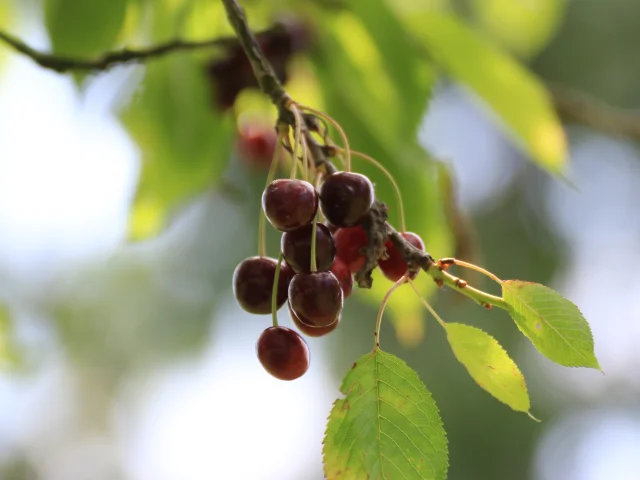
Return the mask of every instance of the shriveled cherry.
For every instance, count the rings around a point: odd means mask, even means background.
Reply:
[[[331,332],[337,328],[340,322],[340,317],[338,317],[338,320],[330,325],[323,327],[312,327],[308,325],[308,320],[302,321],[294,311],[292,310],[289,304],[289,310],[290,316],[293,322],[297,329],[306,335],[310,337],[320,337],[325,335]]]
[[[316,272],[314,273],[299,273],[294,276],[289,286],[288,294],[290,306],[299,319],[312,327],[324,327],[330,325],[338,320],[343,306],[343,293],[340,283],[332,272]]]
[[[308,346],[302,337],[295,331],[286,327],[279,326],[277,327],[270,327],[263,331],[258,340],[256,346],[256,350],[259,361],[268,373],[281,380],[293,380],[299,378],[308,370],[310,362],[310,356]]]
[[[270,183],[263,192],[262,205],[267,218],[274,227],[283,232],[288,232],[311,223],[317,211],[318,205],[318,196],[313,185],[306,181],[295,179],[277,179]]]
[[[339,227],[347,227],[356,225],[371,209],[374,199],[374,189],[372,184],[366,176],[357,173],[347,172],[336,172],[326,177],[319,190],[320,202],[320,207],[328,222]]]
[[[401,253],[390,240],[387,240],[385,244],[386,251],[388,258],[385,260],[379,260],[378,264],[383,274],[390,280],[395,282],[401,278],[406,272],[408,268]],[[421,238],[413,232],[405,232],[401,234],[409,243],[423,251],[425,250],[425,246]],[[415,278],[415,273],[411,278]]]
[[[296,273],[301,272],[310,272],[311,250],[313,223],[289,232],[285,232],[282,236],[281,241],[281,247],[285,260],[293,269]],[[330,269],[333,263],[336,251],[332,236],[325,224],[316,223],[316,262],[318,271],[326,271]]]
[[[267,314],[272,313],[271,304],[273,287],[277,261],[273,258],[256,256],[245,259],[236,267],[233,277],[233,289],[235,297],[239,304],[245,311],[255,314]],[[277,309],[281,307],[287,299],[289,284],[294,274],[290,267],[282,262],[277,292]]]
[[[347,266],[340,258],[336,257],[332,266],[330,270],[336,277],[340,283],[343,293],[343,298],[345,299],[349,297],[352,291],[353,287],[353,278],[351,272]]]
[[[334,241],[336,248],[336,257],[340,259],[347,265],[351,272],[355,273],[365,264],[365,255],[361,250],[367,246],[367,235],[364,229],[359,225],[352,227],[339,228],[333,235]]]

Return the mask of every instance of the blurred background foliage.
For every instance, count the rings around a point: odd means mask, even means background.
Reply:
[[[266,170],[247,162],[238,138],[245,123],[273,126],[276,111],[251,83],[233,47],[200,48],[102,72],[76,72],[63,76],[44,71],[0,44],[0,302],[0,477],[4,479],[240,479],[320,479],[321,430],[343,374],[370,345],[376,310],[390,282],[376,274],[372,291],[358,291],[347,303],[340,328],[327,338],[309,341],[313,354],[312,371],[295,385],[281,385],[263,372],[252,351],[258,334],[269,322],[242,314],[233,301],[230,278],[237,263],[256,252],[258,215]],[[639,154],[635,143],[560,122],[545,85],[558,82],[623,107],[638,105],[640,4],[632,0],[274,0],[244,0],[251,24],[258,32],[282,21],[290,43],[268,52],[293,99],[331,114],[346,130],[351,146],[380,160],[402,188],[408,229],[421,235],[433,257],[457,256],[483,265],[502,278],[520,278],[550,285],[577,303],[593,326],[597,354],[607,375],[557,368],[535,354],[503,312],[486,311],[421,277],[418,283],[444,319],[477,325],[495,336],[519,363],[530,385],[534,415],[544,420],[541,425],[509,410],[476,387],[452,356],[443,334],[408,289],[400,289],[391,300],[382,343],[418,371],[439,404],[450,442],[450,479],[637,479],[640,421],[637,341],[640,337],[638,282],[629,274],[624,288],[605,281],[612,266],[632,272],[639,261]],[[90,58],[120,47],[139,48],[176,39],[203,40],[232,34],[220,2],[211,0],[0,0],[0,29],[18,35],[32,46],[63,56]],[[354,169],[370,176],[398,228],[397,204],[388,180],[369,165],[354,158]],[[279,234],[269,231],[269,253],[277,253]],[[491,289],[480,276],[464,275],[472,284]]]

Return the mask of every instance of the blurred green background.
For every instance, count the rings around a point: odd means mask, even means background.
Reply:
[[[378,274],[372,292],[357,291],[347,302],[341,327],[324,339],[309,339],[313,364],[305,377],[289,384],[268,377],[254,356],[255,339],[271,321],[242,313],[233,298],[230,279],[237,262],[256,253],[258,215],[266,171],[249,167],[237,147],[237,128],[248,120],[272,124],[276,112],[255,88],[244,89],[231,109],[221,110],[215,99],[220,90],[207,67],[228,57],[227,49],[212,48],[168,55],[141,65],[118,66],[106,72],[61,75],[41,68],[0,42],[0,303],[0,478],[62,480],[313,480],[322,478],[321,445],[324,423],[344,372],[369,348],[378,304],[390,284]],[[450,440],[451,480],[636,480],[640,469],[640,294],[635,272],[640,266],[640,154],[634,140],[607,136],[581,125],[560,125],[544,85],[560,84],[628,109],[639,104],[637,46],[640,41],[640,3],[632,0],[280,0],[267,2],[244,0],[252,26],[261,30],[284,18],[302,25],[310,40],[286,61],[287,89],[299,101],[328,112],[344,126],[353,147],[377,158],[393,173],[402,188],[409,230],[419,233],[434,257],[455,256],[481,264],[502,278],[519,278],[547,284],[575,302],[590,322],[600,363],[605,373],[557,367],[535,352],[503,311],[486,311],[421,277],[420,285],[445,320],[481,326],[501,342],[526,375],[537,423],[503,405],[478,388],[454,358],[442,332],[408,291],[401,289],[392,301],[383,330],[383,348],[409,362],[436,398]],[[220,2],[214,0],[0,0],[0,27],[40,50],[84,59],[124,46],[136,48],[179,38],[198,40],[231,34]],[[386,178],[355,159],[355,169],[372,177],[397,226],[397,208]],[[270,230],[269,251],[275,257],[280,237]],[[471,283],[492,290],[482,277],[464,274]],[[567,182],[552,173],[565,164]],[[291,324],[283,308],[281,323]]]

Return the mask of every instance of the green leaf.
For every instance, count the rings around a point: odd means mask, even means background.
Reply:
[[[348,136],[351,147],[371,155],[386,167],[395,179],[403,193],[407,229],[421,236],[431,254],[437,257],[453,256],[453,246],[449,224],[443,208],[443,192],[440,184],[442,169],[417,142],[415,131],[418,123],[407,127],[405,112],[419,110],[423,111],[434,80],[433,72],[419,84],[421,90],[413,101],[397,90],[409,88],[405,83],[396,84],[395,71],[393,79],[385,65],[393,54],[389,49],[377,49],[381,42],[377,35],[386,40],[386,34],[377,32],[373,21],[344,13],[326,18],[321,40],[315,52],[314,65],[322,89],[326,111],[340,123]],[[395,327],[398,340],[406,347],[414,347],[421,342],[424,334],[425,311],[419,299],[409,287],[396,290],[389,303],[387,310]],[[377,197],[389,206],[389,221],[400,230],[397,202],[388,179],[374,167],[356,157],[352,157],[353,169],[369,177],[375,185]],[[392,282],[374,272],[373,289],[359,290],[357,296],[377,308]],[[433,281],[420,274],[415,284],[426,297],[436,289]],[[397,75],[412,75],[416,70],[415,65],[400,71]],[[402,63],[415,64],[416,60],[408,56]],[[358,82],[344,81],[350,78],[358,78]]]
[[[530,2],[515,2],[511,0],[473,0],[470,5],[475,18],[482,28],[490,37],[519,55],[529,57],[539,52],[553,37],[559,28],[568,3],[566,0],[537,0]]]
[[[192,56],[180,55],[158,60],[148,65],[146,74],[138,95],[122,114],[124,123],[136,141],[143,154],[143,161],[140,181],[130,220],[129,239],[141,240],[157,234],[166,226],[172,214],[187,201],[207,188],[216,184],[229,161],[234,124],[231,118],[222,116],[210,100],[208,85],[201,63]]]
[[[446,478],[448,463],[447,441],[440,417],[435,403],[416,373],[397,357],[379,350],[375,350],[359,359],[343,380],[341,391],[346,397],[334,403],[325,434],[323,452],[325,477],[329,480],[358,480],[366,478],[377,479],[436,480]]]
[[[402,107],[397,124],[398,128],[414,135],[418,126],[424,117],[426,106],[434,80],[433,68],[421,59],[410,34],[399,20],[396,13],[385,0],[370,0],[366,2],[353,2],[349,5],[364,26],[384,63],[385,69],[397,92],[398,102]],[[350,31],[348,36],[352,37],[354,32]]]
[[[517,141],[538,165],[553,173],[561,173],[567,162],[567,143],[563,129],[545,87],[534,75],[518,62],[473,31],[451,15],[430,12],[422,16],[414,16],[408,21],[416,37],[420,39],[435,61],[452,77],[468,87],[483,99],[511,131]]]
[[[125,18],[128,0],[46,0],[45,7],[45,24],[51,40],[53,50],[56,54],[83,57],[97,54],[112,47],[122,27]]]
[[[0,304],[0,370],[13,369],[19,367],[22,361],[19,350],[14,342],[13,335],[13,326],[11,316],[8,308]]]
[[[560,365],[575,367],[579,366],[600,369],[599,364],[594,354],[594,344],[592,334],[587,321],[575,305],[550,288],[539,284],[515,280],[509,280],[502,283],[503,297],[509,308],[509,312],[523,334],[529,338],[534,345],[541,353]]]
[[[457,359],[462,363],[479,386],[484,389],[497,399],[506,404],[516,411],[529,412],[530,402],[524,377],[515,363],[495,339],[484,331],[468,325],[456,323],[446,323],[445,327],[448,340]]]

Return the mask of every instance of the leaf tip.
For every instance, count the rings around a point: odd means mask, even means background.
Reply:
[[[531,414],[531,412],[527,411],[526,414],[533,420],[538,423],[542,423],[542,421]]]

